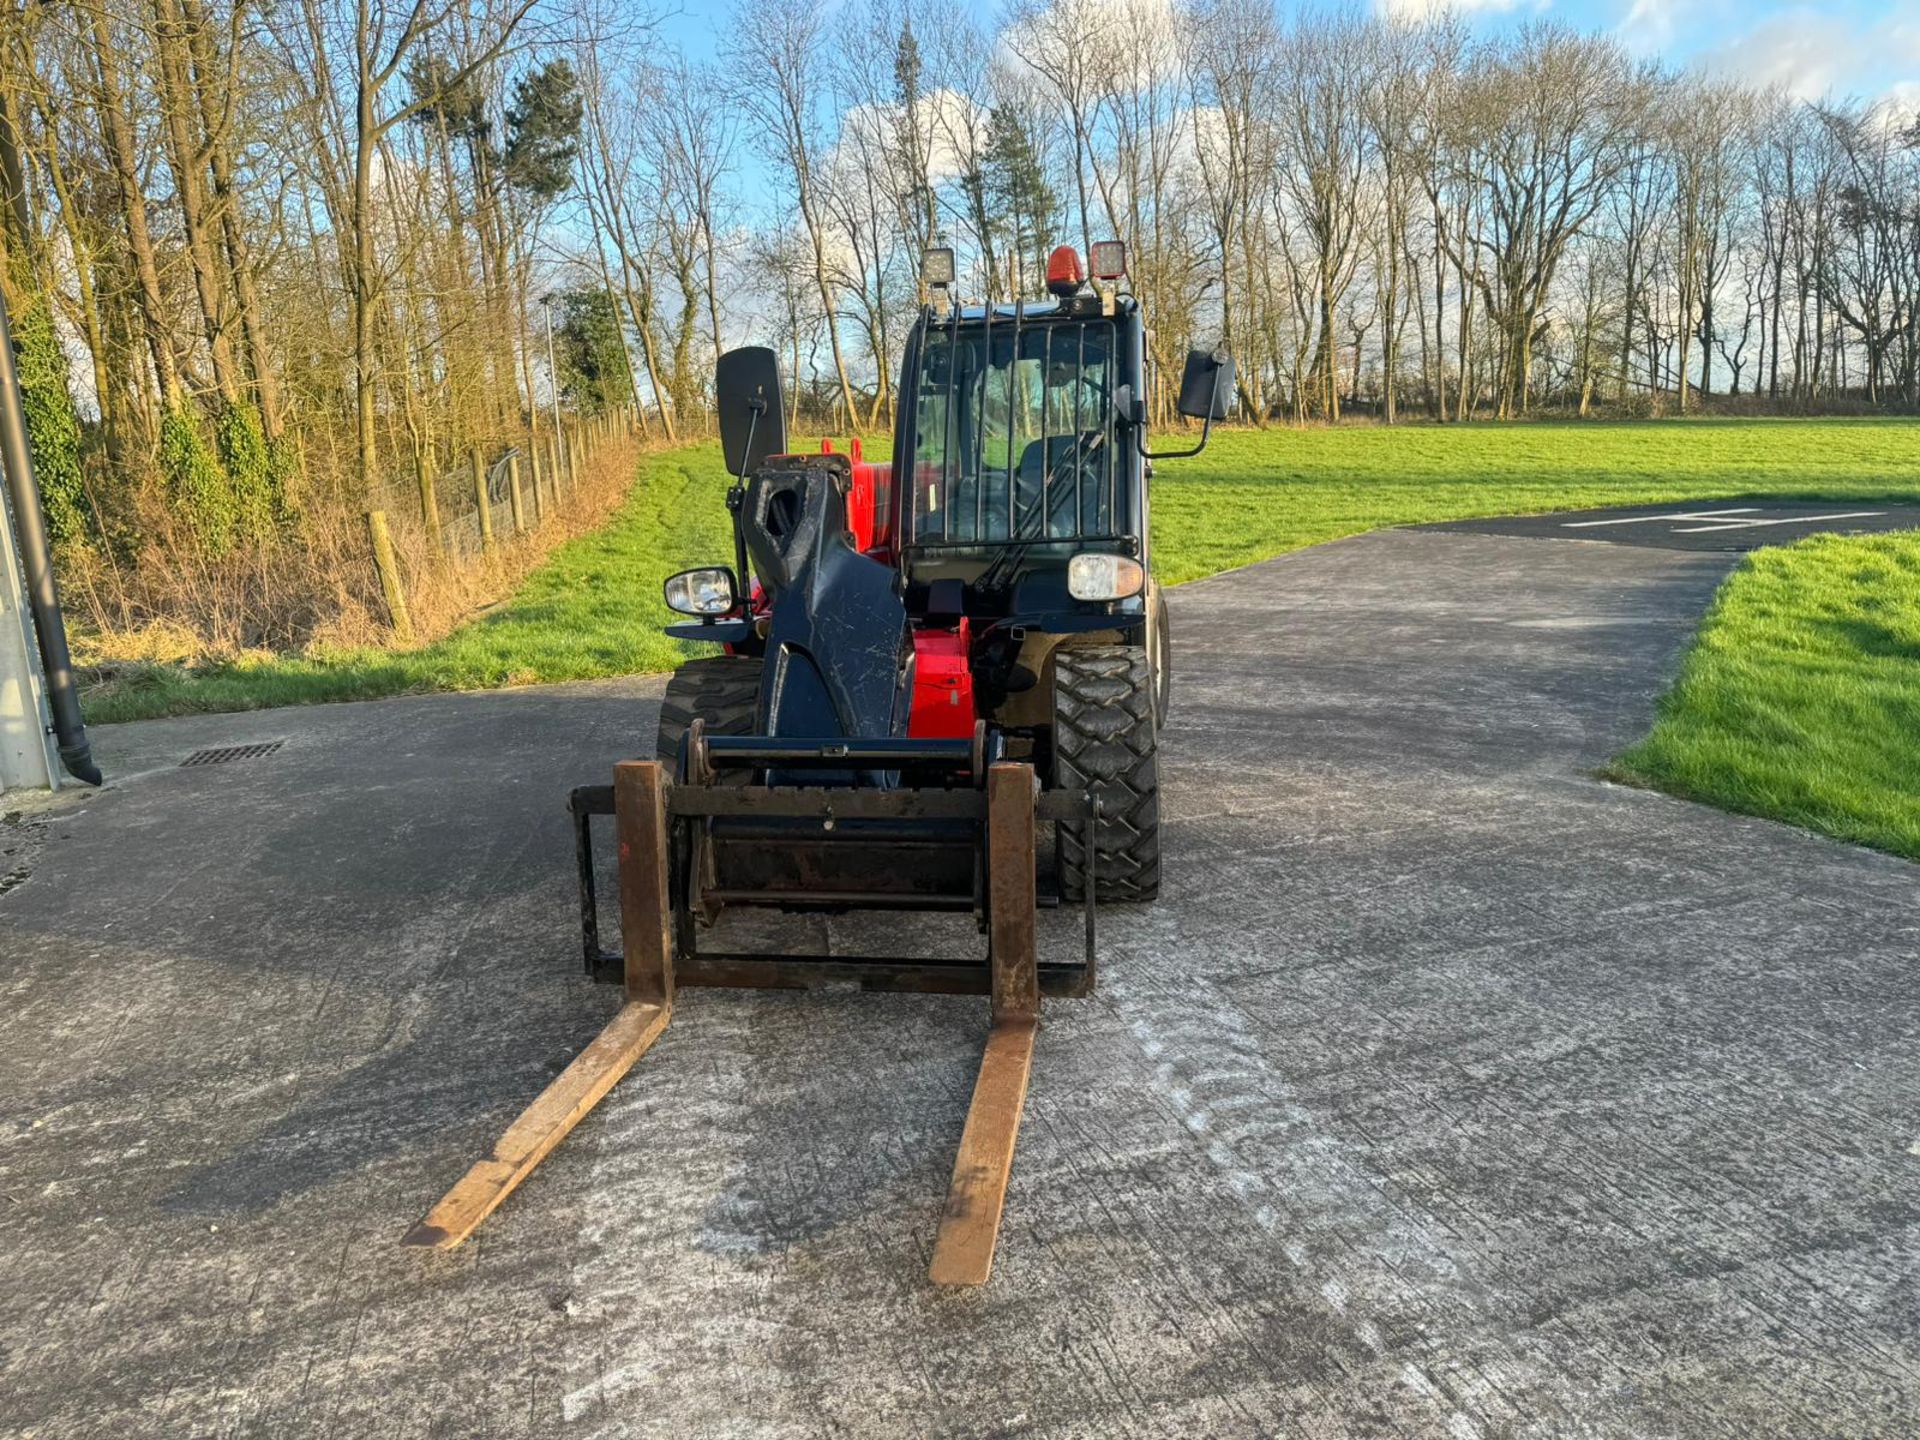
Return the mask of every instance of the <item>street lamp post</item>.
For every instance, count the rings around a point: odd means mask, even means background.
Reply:
[[[555,470],[569,466],[570,460],[561,430],[558,398],[559,384],[553,337],[552,313],[553,293],[546,293],[540,299],[545,314],[550,383],[550,409],[555,441]],[[569,470],[568,478],[570,483],[576,479]]]

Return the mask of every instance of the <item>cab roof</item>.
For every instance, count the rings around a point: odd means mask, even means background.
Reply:
[[[1091,291],[1064,301],[1052,298],[1021,301],[1017,314],[1022,324],[1063,319],[1101,318],[1100,297]],[[990,308],[984,305],[957,306],[945,319],[933,317],[929,309],[929,327],[951,326],[956,312],[961,324],[986,322]],[[991,306],[992,324],[1012,323],[1016,313],[1016,307],[1009,302]],[[1127,313],[1134,304],[1134,297],[1124,294],[1116,297],[1116,315]]]

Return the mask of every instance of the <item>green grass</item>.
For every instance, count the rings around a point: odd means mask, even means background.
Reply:
[[[1201,457],[1159,465],[1153,494],[1155,570],[1168,584],[1194,579],[1289,550],[1384,526],[1612,505],[1757,496],[1851,499],[1920,497],[1920,422],[1902,419],[1824,419],[1532,423],[1505,425],[1362,427],[1220,432]]]
[[[1920,531],[1862,537],[1824,536],[1753,553],[1720,590],[1647,739],[1621,756],[1612,768],[1617,776],[1732,810],[1788,821],[1836,837],[1920,860]]]
[[[1154,491],[1155,569],[1172,584],[1315,543],[1387,525],[1600,505],[1769,495],[1847,499],[1920,497],[1920,423],[1902,420],[1690,421],[1222,430],[1202,457],[1160,464]],[[100,723],[199,710],[222,710],[596,677],[670,668],[691,650],[658,634],[668,617],[660,598],[660,580],[678,568],[727,558],[730,550],[717,445],[704,444],[644,459],[633,495],[600,531],[563,546],[504,603],[436,643],[406,653],[369,649],[291,656],[191,670],[156,666],[94,690],[86,699],[88,718]],[[875,459],[887,453],[880,441],[867,447]]]

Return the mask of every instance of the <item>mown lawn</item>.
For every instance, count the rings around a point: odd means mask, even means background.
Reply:
[[[1905,418],[1532,423],[1509,425],[1361,427],[1221,432],[1200,457],[1160,465],[1153,491],[1156,571],[1169,583],[1193,579],[1307,545],[1384,526],[1612,505],[1757,496],[1834,499],[1920,498],[1920,423]]]
[[[1863,537],[1821,536],[1752,554],[1721,588],[1647,739],[1619,757],[1616,775],[1731,810],[1778,819],[1920,860],[1920,531]]]
[[[1169,584],[1200,577],[1303,546],[1388,525],[1599,505],[1771,495],[1829,499],[1920,498],[1920,422],[1849,419],[1373,427],[1219,431],[1202,457],[1160,465],[1153,500],[1156,570]],[[596,677],[671,668],[689,649],[658,634],[668,617],[660,597],[661,580],[675,569],[730,556],[718,446],[706,443],[643,459],[632,496],[601,531],[565,544],[505,602],[436,643],[406,653],[372,649],[284,657],[196,670],[151,669],[86,697],[88,718],[98,723],[201,710],[222,710]],[[887,452],[883,440],[867,447],[876,458]]]

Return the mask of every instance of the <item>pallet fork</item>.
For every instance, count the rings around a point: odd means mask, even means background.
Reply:
[[[989,1278],[1038,1029],[1041,994],[1082,995],[1094,979],[1094,909],[1087,896],[1085,962],[1041,965],[1036,957],[1036,832],[1039,819],[1095,824],[1098,803],[1082,792],[1040,792],[1030,764],[987,761],[981,742],[803,743],[707,738],[697,726],[680,758],[681,783],[671,783],[657,761],[621,762],[612,784],[573,792],[588,969],[602,979],[617,967],[625,1001],[611,1021],[405,1237],[404,1244],[451,1250],[472,1234],[652,1045],[673,1015],[677,988],[687,986],[791,987],[852,978],[868,989],[989,995],[991,1022],[932,1257],[929,1277],[940,1286],[979,1286]],[[695,916],[737,903],[802,908],[966,908],[967,896],[955,894],[953,861],[969,849],[971,904],[989,937],[987,961],[872,960],[840,956],[702,955],[697,948]],[[818,858],[801,862],[802,889],[792,877],[752,890],[712,884],[724,871],[725,826],[742,835],[736,850],[766,843],[755,824],[787,827],[789,854],[834,846],[836,829],[859,846],[864,824],[877,844],[898,846],[902,827],[921,826],[933,836],[919,847],[945,856],[948,889],[940,894],[927,873],[887,866],[894,888],[856,896],[820,874]],[[973,781],[939,788],[865,789],[835,786],[717,785],[719,771],[757,767],[777,779],[796,769],[845,771],[861,764],[954,768]],[[589,820],[610,812],[616,825],[622,953],[617,958],[599,950]]]

